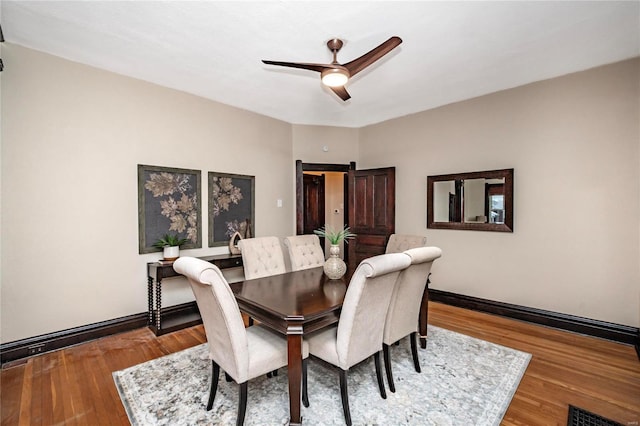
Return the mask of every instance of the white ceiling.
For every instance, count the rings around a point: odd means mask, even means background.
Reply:
[[[128,76],[159,84],[296,124],[308,124],[359,127],[516,86],[630,58],[640,56],[640,1],[470,2],[389,2],[263,1],[259,2],[109,1],[1,1],[1,25],[6,41]],[[264,65],[260,60],[329,63],[332,55],[324,43],[335,36],[346,41],[337,58],[342,63],[355,59],[395,34],[404,42],[387,56],[353,78],[346,86],[353,99],[345,102],[321,85],[318,72]]]

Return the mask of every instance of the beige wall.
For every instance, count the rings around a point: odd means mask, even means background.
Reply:
[[[396,232],[427,235],[428,243],[443,248],[443,256],[434,267],[432,288],[633,326],[640,325],[638,304],[640,289],[639,251],[640,189],[639,145],[640,61],[636,59],[501,92],[363,128],[360,133],[359,168],[397,166]],[[431,175],[508,168],[515,168],[514,234],[501,233],[426,229],[426,177]]]
[[[427,235],[429,243],[443,248],[444,255],[434,268],[433,288],[634,326],[639,326],[640,276],[640,180],[638,59],[506,91],[360,129],[293,125],[168,89],[84,66],[6,43],[1,48],[6,67],[1,76],[1,254],[0,339],[6,342],[146,311],[146,263],[159,258],[159,254],[138,255],[136,167],[138,163],[202,170],[203,211],[206,215],[206,171],[256,175],[256,234],[286,236],[295,231],[295,161],[345,164],[356,160],[359,168],[397,166],[397,232]],[[511,234],[426,229],[426,175],[515,167],[515,232]],[[164,306],[192,300],[190,291],[181,278],[164,287]],[[203,248],[182,252],[196,256],[226,251],[222,248]],[[207,240],[207,219],[202,224],[204,246]],[[572,212],[560,221],[557,211]],[[276,207],[276,199],[283,199],[283,208]]]
[[[292,181],[292,137],[290,124],[172,90],[85,66],[17,46],[4,43],[2,52],[5,68],[2,74],[2,280],[1,339],[6,342],[146,311],[146,262],[158,259],[160,254],[138,255],[137,164],[145,164],[202,170],[203,215],[206,211],[207,171],[256,175],[256,235],[289,235],[294,227]],[[164,306],[193,300],[193,295],[183,279],[171,279],[176,284],[163,286]],[[207,222],[204,218],[202,225],[204,249],[184,250],[183,254],[202,255],[220,252],[225,248],[207,248]],[[276,208],[276,199],[283,199],[283,208]]]
[[[350,161],[357,161],[358,153],[358,140],[359,130],[352,128],[346,128],[323,126],[292,125],[293,149],[293,155],[295,160],[301,160],[306,163],[349,164]]]

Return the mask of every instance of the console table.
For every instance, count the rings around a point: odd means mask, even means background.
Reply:
[[[163,278],[181,276],[173,268],[173,262],[169,261],[158,261],[147,263],[148,285],[148,326],[157,336],[180,329],[201,323],[201,317],[194,302],[189,304],[191,307],[182,309],[178,312],[171,312],[171,307],[164,310],[165,318],[163,318],[163,309],[161,304],[162,282]],[[243,264],[241,255],[222,254],[221,255],[198,257],[215,265],[221,269],[242,267]]]

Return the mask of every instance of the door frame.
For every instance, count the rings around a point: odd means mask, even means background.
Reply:
[[[347,173],[351,170],[356,170],[356,162],[351,162],[347,164],[307,163],[303,163],[302,160],[296,160],[296,235],[302,235],[304,231],[304,213],[303,215],[304,203],[303,177],[304,171],[323,172],[340,172]],[[348,192],[345,186],[344,197],[344,207],[348,206]],[[348,222],[348,216],[346,213],[345,218]]]

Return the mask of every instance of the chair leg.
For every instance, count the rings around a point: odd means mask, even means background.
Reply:
[[[392,369],[390,360],[389,345],[383,343],[383,353],[386,373],[390,391],[395,394],[395,387],[392,373]]]
[[[212,360],[212,379],[210,389],[210,393],[208,401],[206,408],[207,411],[211,410],[213,405],[217,390],[219,375],[219,367],[216,362]]]
[[[247,399],[248,381],[243,382],[245,383],[240,384],[240,390],[239,388],[240,396],[239,394],[238,414],[236,424],[236,426],[243,426],[246,411]]]
[[[302,364],[302,401],[305,407],[309,407],[309,403],[307,385],[307,363],[308,359],[303,359]]]
[[[417,332],[413,332],[410,336],[412,354],[414,365],[416,372],[421,373],[421,369],[420,367],[417,348],[417,344],[416,340],[418,335]]]
[[[340,369],[340,384],[341,396],[346,426],[350,426],[352,425],[350,413],[348,396],[347,381],[347,371]]]
[[[249,317],[248,320],[248,326],[250,326],[254,325],[254,319],[251,317]]]
[[[231,376],[227,373],[225,371],[225,378],[226,382],[231,382],[233,380]]]
[[[375,366],[377,379],[380,392],[382,398],[385,399],[387,398],[386,392],[382,376],[381,369],[380,352],[382,351],[377,351],[374,355]]]

